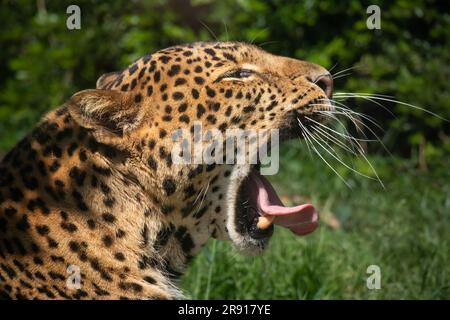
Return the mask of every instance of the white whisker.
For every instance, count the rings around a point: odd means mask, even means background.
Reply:
[[[348,169],[356,173],[357,174],[369,179],[376,180],[375,178],[368,176],[360,172],[349,166],[341,160],[341,159],[331,152],[320,143],[313,134],[310,134],[310,137],[320,146],[329,154],[340,163],[346,167]]]
[[[201,209],[201,207],[205,198],[210,185],[210,184],[211,179],[207,184],[201,200],[195,213],[198,213]]]
[[[365,119],[375,125],[381,130],[384,131],[384,129],[378,124],[374,118],[365,114],[357,112],[349,108],[344,104],[338,101],[334,101],[334,100],[332,101],[340,106],[341,107],[335,106],[334,107],[335,109],[350,113],[353,115],[353,114]]]
[[[310,157],[312,158],[312,155],[310,147],[308,143],[308,140],[304,139],[302,140],[300,136],[298,136],[299,140],[301,141],[305,141],[305,143],[307,147]],[[297,118],[297,121],[300,122],[299,118]]]
[[[362,130],[361,132],[361,130],[356,122],[357,122],[369,131],[376,139],[370,141],[366,139],[365,143],[366,142],[378,141],[389,155],[391,155],[391,153],[382,141],[380,137],[368,126],[362,121],[350,115],[349,112],[366,117],[365,115],[357,113],[353,111],[346,108],[343,109],[345,109],[344,113],[341,113],[351,120],[355,126],[358,131],[362,133],[365,138],[366,138],[366,136]],[[347,130],[346,131],[345,126],[338,118],[334,117],[332,118],[334,119],[342,125],[347,134],[349,134]],[[336,114],[340,114],[339,112],[327,111],[315,111],[315,112],[324,114],[324,112],[332,113]],[[367,118],[367,120],[371,122],[377,126],[380,130],[384,131],[377,123]],[[352,139],[358,140],[357,139],[357,138],[352,137]],[[359,139],[359,141],[364,141],[364,139]],[[338,108],[340,107],[334,106],[334,108]]]
[[[358,66],[355,66],[345,69],[339,71],[333,74],[332,75],[333,78],[338,75],[347,71],[354,70],[352,69],[361,68]]]
[[[390,102],[395,103],[415,109],[419,110],[431,115],[440,119],[447,122],[450,122],[450,120],[443,117],[435,113],[424,108],[394,99],[388,98],[381,95],[357,94],[359,93],[345,93],[343,94],[339,94],[338,97],[342,97],[361,98],[365,99],[369,98],[375,100]]]
[[[207,30],[213,37],[218,43],[219,41],[219,40],[215,33],[202,21],[200,20],[198,20]]]
[[[372,177],[368,176],[365,175],[359,172],[348,166],[344,163],[337,159],[340,162],[346,167],[351,170],[356,172],[361,175],[373,180],[377,180],[383,188],[384,189],[386,188],[385,187],[374,167],[365,155],[363,150],[359,144],[356,144],[360,147],[358,149],[359,153],[370,167],[372,171],[376,177],[376,179]],[[308,117],[306,117],[307,119],[316,123],[323,126],[323,125],[319,123]],[[316,140],[317,143],[324,149],[326,149],[320,144],[321,143]],[[351,137],[351,139],[357,139],[352,137]],[[314,139],[311,135],[310,133],[311,138]],[[335,156],[330,153],[330,155]],[[324,126],[327,128],[329,127]],[[306,127],[305,130],[307,130]]]
[[[330,139],[332,141],[337,145],[343,149],[353,154],[353,155],[357,155],[353,148],[352,149],[344,144],[343,142],[334,136],[319,127],[316,126],[314,129],[321,135],[326,138]]]
[[[299,124],[303,130],[305,139],[308,139],[313,149],[313,150],[336,175],[343,181],[345,185],[351,189],[351,187],[339,173],[332,167],[320,153],[315,147],[309,137],[310,134],[306,127],[302,125],[300,120],[299,123]]]
[[[365,139],[357,138],[350,136],[334,130],[320,123],[309,117],[307,117],[305,118],[321,126],[322,127],[335,133],[346,138],[353,140],[367,142],[374,142],[379,140],[368,139]]]
[[[333,76],[333,80],[337,80],[337,79],[345,77],[350,75],[353,73],[343,73],[345,74],[341,74],[337,76]]]
[[[338,62],[336,62],[328,71],[331,75],[332,70],[338,65]]]
[[[345,110],[343,108],[335,107],[338,110],[343,110],[341,111],[320,111],[323,113],[328,112],[333,114],[344,115],[348,117],[353,122],[356,127],[358,127],[358,125],[354,121],[358,121],[359,124],[365,126],[363,127],[367,127],[367,125],[359,119],[354,117],[354,115],[363,118],[371,123],[384,132],[384,129],[375,121],[371,119],[367,116],[363,114],[351,111]]]

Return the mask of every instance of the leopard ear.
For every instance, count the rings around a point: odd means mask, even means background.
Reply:
[[[115,138],[121,138],[127,133],[131,131],[139,125],[140,121],[139,112],[140,108],[126,93],[114,90],[109,90],[89,89],[77,93],[72,96],[67,103],[69,111],[72,116],[79,125],[83,127],[96,130],[97,136]]]
[[[114,81],[119,78],[119,77],[121,74],[121,72],[112,72],[110,73],[106,73],[99,77],[96,83],[96,88],[99,89],[109,89],[108,85],[111,85],[113,81]]]

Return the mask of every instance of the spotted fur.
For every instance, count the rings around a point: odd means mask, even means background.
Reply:
[[[324,91],[314,81],[328,71],[310,63],[269,54],[254,46],[240,43],[199,43],[172,47],[141,58],[122,71],[104,75],[98,80],[96,89],[78,92],[62,106],[46,115],[38,126],[4,157],[0,166],[0,296],[4,298],[29,299],[170,299],[183,297],[174,284],[189,261],[211,237],[231,240],[239,247],[251,253],[261,251],[267,242],[255,242],[235,226],[234,207],[238,185],[245,174],[231,165],[179,165],[172,163],[171,152],[173,145],[171,135],[177,127],[193,131],[193,121],[200,121],[205,129],[214,128],[224,131],[231,128],[251,129],[265,129],[286,127],[293,112],[304,114],[312,110],[311,102],[326,97]],[[80,289],[67,287],[71,266],[79,266],[81,273]],[[232,72],[249,69],[251,76],[241,78]]]

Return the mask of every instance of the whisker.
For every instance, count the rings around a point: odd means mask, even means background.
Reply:
[[[351,187],[341,175],[332,167],[320,153],[315,147],[309,137],[310,134],[306,127],[302,125],[300,120],[299,123],[303,130],[305,138],[306,139],[310,140],[310,142],[314,152],[319,156],[322,160],[344,183],[347,187],[351,189]]]
[[[376,119],[370,116],[353,110],[346,105],[341,102],[337,101],[331,99],[331,101],[335,103],[341,107],[338,107],[334,105],[333,106],[334,108],[343,110],[348,112],[359,116],[365,118],[365,119],[374,121],[374,124],[378,125],[378,122],[377,124]],[[380,129],[384,130],[381,128],[380,128]]]
[[[312,112],[319,113],[330,115],[344,115],[353,122],[356,127],[357,127],[357,125],[354,120],[354,118],[350,109],[345,109],[341,111],[337,111],[335,110],[342,109],[344,108],[340,108],[333,104],[333,109],[336,109],[334,110],[320,110],[314,111]],[[311,104],[311,106],[328,106],[328,104]],[[329,116],[336,120],[340,122],[336,117],[333,116]],[[331,100],[331,102],[335,103],[339,103],[337,101]],[[345,125],[342,126],[345,127]]]
[[[207,184],[201,200],[196,211],[197,214],[201,209],[201,207],[205,198],[206,198],[206,195],[210,185],[210,184],[211,179]]]
[[[353,115],[359,116],[360,117],[368,121],[377,127],[384,133],[384,129],[371,117],[367,115],[360,113],[356,112],[352,110],[342,103],[333,100],[332,102],[344,107],[341,107],[334,105],[334,109],[343,111],[342,112],[342,113],[337,111],[331,110],[327,110],[323,112],[329,112],[335,114],[340,114],[344,115],[352,121],[358,131],[362,133],[365,136],[364,132],[360,129],[358,124],[355,122],[357,122],[361,125],[369,130],[377,139],[377,140],[381,142],[381,140],[373,130],[362,121],[359,119],[354,117]]]
[[[318,133],[324,137],[329,139],[335,143],[337,145],[343,149],[353,154],[353,155],[357,155],[353,148],[352,149],[344,144],[343,142],[334,136],[317,126],[313,128],[318,132]]]
[[[391,115],[396,118],[396,115],[390,110],[382,104],[377,101],[373,100],[374,96],[361,96],[360,98],[371,102],[379,106],[389,113]],[[333,96],[337,99],[342,99],[344,100],[350,98],[358,98],[358,96],[346,96],[337,94]]]
[[[360,129],[355,117],[351,114],[344,111],[318,111],[316,112],[323,115],[326,114],[331,115],[330,117],[338,122],[343,126],[341,127],[345,127],[345,126],[339,119],[336,115],[342,115],[344,116],[352,122],[358,131],[360,133],[365,137],[366,137],[364,131]],[[349,131],[347,130],[346,130],[347,132]]]
[[[395,98],[394,96],[390,95],[386,95],[374,93],[369,93],[351,92],[336,92],[332,94],[341,95],[349,95],[349,94],[353,95],[370,96],[375,96],[389,98]]]
[[[359,149],[363,150],[360,144],[357,142],[355,137],[351,136],[347,129],[346,125],[337,117],[336,118],[336,114],[342,114],[344,115],[353,122],[358,131],[362,134],[364,138],[367,138],[364,132],[360,130],[353,116],[349,115],[345,113],[336,113],[330,110],[326,111],[314,111],[312,112],[319,113],[325,115],[334,120],[339,124],[341,125],[344,130],[344,132],[343,136],[349,141],[352,148],[352,150],[355,143],[357,145]]]
[[[327,141],[331,141],[332,142],[339,147],[344,150],[351,153],[353,155],[357,156],[357,154],[355,151],[354,145],[350,139],[344,139],[344,142],[339,139],[331,134],[332,133],[328,132],[317,126],[314,126],[314,132],[317,134],[316,137],[320,137],[322,141],[323,141],[331,148],[332,148],[327,142]],[[350,145],[350,147],[343,143],[348,141]],[[353,159],[352,162],[353,164]]]
[[[365,156],[364,151],[358,141],[370,142],[375,141],[379,141],[386,151],[391,154],[382,141],[368,125],[360,119],[363,119],[377,126],[381,130],[385,131],[372,117],[352,110],[342,103],[335,100],[345,98],[363,98],[379,105],[392,114],[392,112],[377,101],[385,101],[397,103],[421,110],[448,122],[448,120],[432,112],[414,105],[402,102],[382,95],[370,94],[344,93],[336,93],[334,99],[329,100],[333,105],[333,110],[324,110],[312,111],[327,116],[335,120],[341,124],[347,134],[339,132],[307,116],[305,118],[317,125],[313,126],[316,131],[316,135],[311,134],[308,129],[303,126],[306,132],[311,144],[313,144],[312,139],[324,150],[348,169],[360,175],[373,180],[377,180],[385,190],[385,187],[374,167],[367,157]],[[333,134],[338,135],[346,141],[353,141],[357,146],[357,151],[369,166],[376,178],[368,176],[356,170],[348,165],[327,148],[333,148],[323,139],[329,139],[341,148],[354,154],[344,143]],[[376,138],[376,140],[368,139],[363,139],[352,137],[348,132],[345,125],[335,116],[342,115],[353,122],[356,128],[360,130],[358,123],[371,132]],[[329,104],[313,104],[316,106],[325,106],[329,107]],[[319,155],[318,151],[314,146],[314,151]],[[321,159],[329,165],[322,156]],[[353,150],[353,144],[350,144]],[[319,140],[323,142],[322,144]]]
[[[207,30],[213,37],[218,43],[219,41],[219,40],[215,33],[202,21],[200,20],[198,20]]]
[[[392,154],[387,147],[383,142],[381,138],[369,127],[363,122],[359,119],[354,118],[356,120],[364,126],[362,127],[364,127],[369,130],[369,132],[376,138],[374,139],[359,139],[359,141],[366,142],[375,142],[375,141],[379,142],[385,151],[391,156],[392,156]],[[355,122],[354,124],[357,128],[359,132],[361,132],[364,137],[367,138],[366,134],[359,129],[357,124]],[[342,126],[343,125],[344,125],[343,123],[336,118],[336,120],[340,122]],[[355,141],[355,142],[358,146],[360,144]]]
[[[358,113],[353,111],[350,111],[347,109],[336,107],[335,108],[339,110],[344,110],[342,111],[326,111],[324,112],[329,112],[335,114],[344,115],[349,117],[353,122],[353,120],[357,121],[362,125],[366,127],[367,127],[361,120],[354,117],[353,115],[355,115],[365,119],[373,124],[377,127],[382,131],[384,132],[384,130],[376,121],[371,119],[367,116],[363,114]],[[354,123],[355,125],[357,124],[355,123]]]
[[[251,39],[250,44],[253,44],[254,42],[260,34],[268,29],[267,26],[266,28],[259,30],[252,40]]]
[[[311,118],[306,116],[306,120],[307,119],[321,126],[322,127],[335,133],[346,138],[348,138],[352,140],[367,142],[375,142],[379,140],[367,139],[363,139],[350,136],[334,130],[318,122]]]
[[[414,109],[422,111],[437,118],[446,122],[450,122],[450,120],[443,117],[438,114],[428,110],[424,108],[418,107],[418,106],[403,102],[395,99],[391,99],[379,97],[372,97],[372,99],[390,102],[397,103],[404,106],[407,106]]]
[[[371,99],[390,102],[395,103],[415,109],[422,111],[428,114],[436,117],[444,121],[449,122],[450,122],[450,120],[443,117],[433,112],[421,107],[404,102],[379,95],[375,95],[356,93],[348,93],[344,94],[339,94],[339,97],[346,97],[365,98],[370,97]]]
[[[357,144],[359,148],[357,148],[359,152],[359,153],[370,167],[376,178],[371,177],[363,174],[357,171],[343,163],[337,159],[340,162],[349,169],[356,172],[361,175],[373,180],[377,180],[383,188],[385,190],[385,186],[379,176],[375,169],[371,163],[365,155],[363,150],[359,144]],[[329,128],[319,123],[308,117],[306,117],[307,119],[327,128]],[[325,149],[317,140],[316,141],[321,147]],[[349,137],[352,139],[356,139],[357,138]],[[330,155],[334,156],[330,153]],[[317,127],[313,127],[316,128],[317,130]],[[313,138],[314,140],[314,137],[310,137]],[[307,130],[306,127],[305,130]]]
[[[304,141],[307,147],[310,157],[312,158],[312,155],[310,147],[308,143],[308,140],[304,139],[301,139],[300,135],[298,135],[298,137],[300,141]],[[297,118],[297,121],[300,122],[300,120],[301,119]],[[299,124],[301,128],[301,124],[299,122]]]
[[[329,139],[325,138],[321,135],[317,135],[318,132],[315,129],[315,127],[316,126],[311,126],[312,129],[314,129],[314,130],[311,130],[311,138],[313,138],[319,145],[320,143],[319,141],[323,142],[328,148],[328,150],[330,150],[337,156],[338,156],[337,151],[328,143]],[[323,147],[321,144],[320,146],[323,148]]]
[[[338,75],[347,71],[354,70],[352,69],[360,68],[360,66],[352,66],[352,67],[345,69],[339,71],[333,74],[332,75],[333,79],[336,75]]]
[[[355,118],[351,114],[344,111],[345,112],[338,112],[334,110],[319,110],[317,111],[312,111],[315,113],[319,113],[323,115],[327,115],[330,119],[331,118],[337,122],[342,125],[342,127],[347,135],[350,135],[345,124],[344,124],[334,115],[343,115],[347,118],[351,120],[359,132],[366,138],[365,134],[364,133],[359,127],[355,120]],[[329,106],[328,104],[324,105],[325,104],[310,104],[313,106]],[[333,107],[335,109],[337,108],[334,104]]]
[[[320,146],[329,154],[340,163],[346,167],[348,169],[356,173],[357,174],[369,179],[373,180],[377,180],[375,178],[368,176],[360,172],[349,166],[338,157],[336,156],[321,144],[312,133],[310,136],[310,137],[315,140],[318,145]]]
[[[204,185],[200,190],[196,197],[196,198],[193,203],[193,205],[196,203],[202,194],[205,187]]]
[[[226,36],[226,41],[229,41],[229,37],[227,25],[225,20],[222,20],[224,25]]]
[[[375,174],[376,178],[384,190],[385,189],[386,189],[384,184],[380,178],[377,172],[371,163],[368,159],[363,152],[360,152],[360,154],[364,159],[366,162],[370,167],[373,173]]]
[[[331,75],[332,70],[338,65],[338,62],[336,62],[328,71]]]
[[[356,144],[358,150],[364,152],[364,150],[360,144],[360,143],[353,138],[355,137],[351,135],[347,129],[344,123],[342,123],[334,114],[332,118],[332,119],[336,120],[342,127],[347,135],[352,137],[351,141],[354,143],[351,143],[352,147]],[[346,113],[342,113],[344,115],[349,119],[350,119],[356,128],[359,133],[367,140],[367,137],[365,133],[359,126],[357,123],[357,119],[351,115],[350,115]],[[342,114],[341,113],[337,113],[340,114]],[[379,140],[380,139],[376,140],[379,141]]]
[[[350,75],[353,73],[343,73],[345,74],[341,74],[337,76],[332,76],[333,80],[337,80],[337,79],[345,77]]]
[[[274,40],[272,41],[267,41],[262,43],[257,46],[262,47],[263,47],[263,46],[271,44],[281,42],[279,41]]]

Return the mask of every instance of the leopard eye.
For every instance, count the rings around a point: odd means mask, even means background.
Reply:
[[[229,71],[222,75],[216,80],[219,81],[223,79],[229,79],[233,78],[236,79],[240,79],[247,78],[254,74],[254,71],[247,69],[236,69],[238,70]]]
[[[245,78],[250,77],[253,73],[253,71],[248,69],[237,69],[239,70],[235,70],[225,76],[228,78]]]
[[[233,72],[229,77],[232,78],[246,78],[250,77],[253,73],[253,71],[248,69],[241,69]]]

